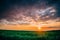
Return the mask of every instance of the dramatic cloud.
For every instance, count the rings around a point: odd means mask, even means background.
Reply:
[[[32,25],[32,26],[35,26],[38,27],[40,29],[40,27],[46,26],[45,27],[58,27],[58,26],[60,27],[59,23],[60,24],[60,14],[59,14],[60,12],[59,12],[59,3],[58,0],[54,2],[53,2],[53,0],[48,1],[48,0],[19,0],[17,1],[18,0],[12,1],[12,0],[6,0],[6,1],[1,3],[1,7],[0,8],[1,8],[1,12],[0,12],[0,26],[3,27],[4,24],[4,28],[6,25],[12,25],[13,24],[13,25],[20,25],[21,26],[22,24],[25,25],[26,24],[31,26]],[[4,5],[6,5],[4,6]],[[51,2],[52,2],[52,3]],[[4,3],[5,3],[5,4]],[[17,26],[16,27],[17,27]]]

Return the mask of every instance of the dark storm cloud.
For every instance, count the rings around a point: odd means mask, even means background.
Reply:
[[[55,5],[57,10],[58,11],[56,15],[59,17],[60,17],[60,1],[58,0],[0,0],[0,19],[6,17],[3,15],[7,14],[5,12],[7,11],[12,7],[16,5],[20,7],[21,6],[25,7],[26,6],[30,6],[41,3],[42,1],[46,1],[48,3],[46,4],[50,6],[51,5]]]
[[[20,6],[24,6],[31,5],[35,4],[38,0],[0,0],[0,18],[4,18],[5,13],[4,12],[8,10],[9,10],[9,8],[14,6],[15,5]]]

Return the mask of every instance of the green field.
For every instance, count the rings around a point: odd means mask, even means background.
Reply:
[[[0,30],[0,40],[60,40],[60,30],[50,31],[41,32],[29,31],[23,31],[11,30]]]

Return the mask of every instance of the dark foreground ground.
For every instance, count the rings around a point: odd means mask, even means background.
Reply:
[[[60,30],[51,31],[39,32],[35,31],[37,32],[33,31],[23,31],[11,30],[0,30],[0,40],[60,40]]]

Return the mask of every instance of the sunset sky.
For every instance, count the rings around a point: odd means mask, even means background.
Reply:
[[[0,30],[23,30],[36,31],[44,31],[48,30],[46,31],[51,30],[60,30],[60,4],[59,6],[60,2],[59,0],[2,0],[4,1],[1,0],[0,3]]]

